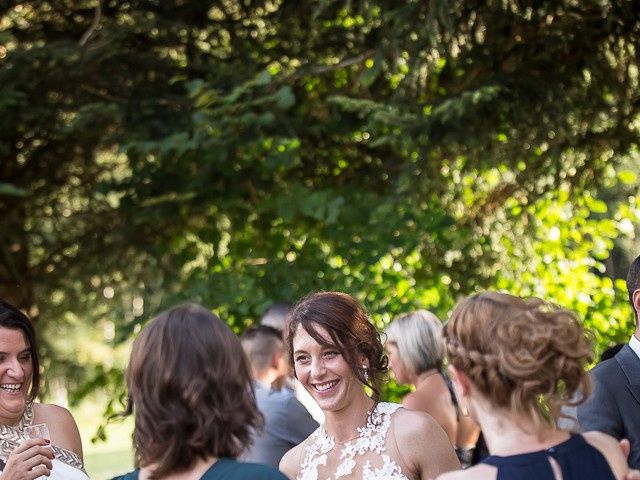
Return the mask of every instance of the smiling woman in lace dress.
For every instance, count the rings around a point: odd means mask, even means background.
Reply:
[[[280,468],[291,480],[315,480],[319,478],[365,478],[369,480],[413,480],[433,478],[441,473],[460,468],[453,449],[443,429],[426,413],[404,410],[400,405],[379,402],[382,377],[387,372],[387,360],[378,333],[360,304],[348,295],[336,292],[323,292],[310,295],[299,302],[293,310],[288,327],[288,341],[290,356],[297,378],[318,403],[325,415],[325,423],[299,445],[288,452],[281,461]],[[369,396],[364,386],[373,393]]]

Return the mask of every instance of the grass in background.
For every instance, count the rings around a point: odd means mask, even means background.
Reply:
[[[85,466],[90,479],[95,480],[108,480],[114,477],[128,472],[132,470],[132,452],[130,448],[128,449],[99,451],[87,452],[85,455]]]
[[[115,476],[129,472],[133,467],[132,433],[133,429],[133,417],[122,420],[114,420],[106,428],[107,440],[91,443],[91,439],[95,434],[98,427],[103,421],[102,415],[105,402],[98,399],[86,400],[79,408],[74,408],[72,412],[78,424],[81,436],[86,470],[91,480],[108,480]]]

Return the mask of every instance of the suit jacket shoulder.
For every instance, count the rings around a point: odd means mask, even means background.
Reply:
[[[590,396],[577,410],[579,424],[584,431],[597,430],[613,436],[618,439],[627,438],[631,441],[631,451],[628,462],[635,468],[640,467],[640,400],[640,359],[629,346],[625,345],[615,357],[596,366],[590,373],[593,385],[593,390]]]

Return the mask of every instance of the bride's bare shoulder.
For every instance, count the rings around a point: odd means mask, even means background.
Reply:
[[[295,480],[303,459],[304,450],[309,439],[307,438],[306,440],[289,450],[282,458],[279,464],[279,469],[285,476],[291,480]]]
[[[439,475],[436,480],[495,480],[497,475],[497,468],[488,465],[480,464],[465,470],[460,470],[452,471]]]
[[[427,435],[434,430],[441,430],[440,425],[434,420],[432,416],[423,411],[411,410],[404,408],[399,408],[394,415],[394,424],[404,432],[409,432],[413,435],[417,432],[426,432]]]

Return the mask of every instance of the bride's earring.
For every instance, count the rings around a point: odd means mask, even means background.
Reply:
[[[463,416],[468,416],[469,414],[468,409],[468,405],[466,399],[462,398],[460,402],[459,403],[460,411]]]
[[[363,370],[363,375],[365,382],[368,382],[369,380],[369,375],[367,367],[364,363],[362,366]]]

